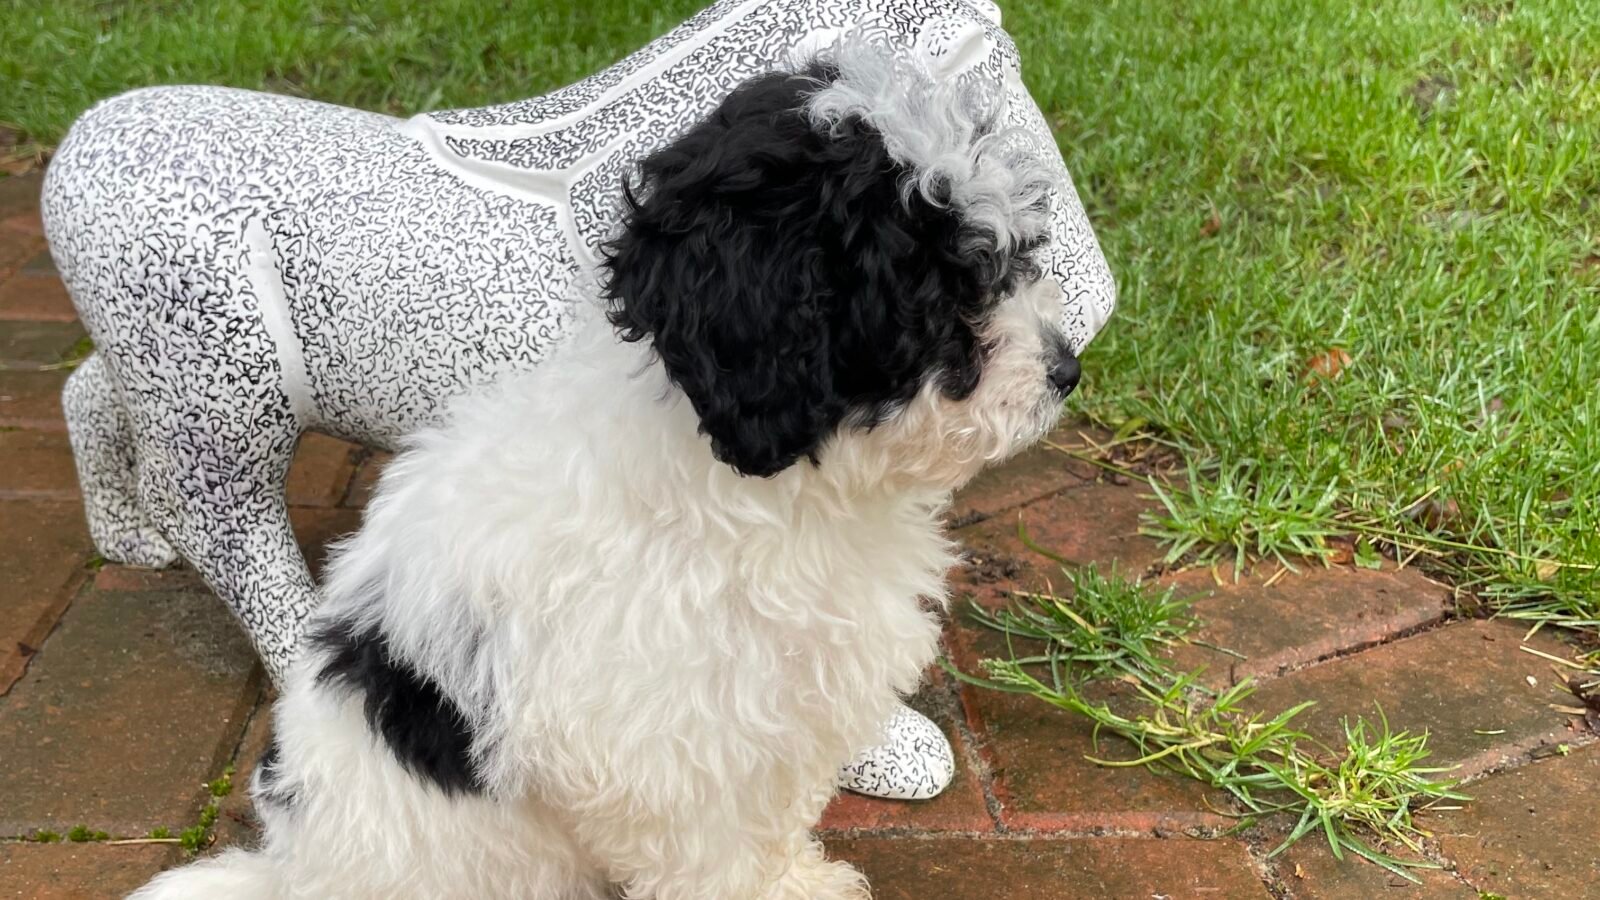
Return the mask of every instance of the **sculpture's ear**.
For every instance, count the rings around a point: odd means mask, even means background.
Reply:
[[[736,89],[706,120],[641,163],[641,181],[627,190],[625,225],[606,250],[608,316],[626,341],[648,339],[670,378],[692,403],[716,456],[744,474],[768,476],[817,453],[824,441],[845,423],[873,422],[914,395],[931,371],[967,390],[975,383],[980,350],[973,326],[982,321],[991,292],[993,243],[964,230],[957,212],[903,188],[907,171],[891,157],[880,134],[860,116],[818,122],[808,113],[807,100],[838,77],[837,70],[817,64],[802,74],[777,73],[756,78]]]
[[[1002,25],[1002,12],[1000,7],[991,0],[964,0],[967,4],[975,9],[996,26]]]
[[[917,40],[917,47],[924,57],[923,61],[933,79],[941,82],[953,79],[989,58],[996,48],[995,42],[982,25],[970,19],[948,18],[924,24]],[[993,8],[993,21],[998,24],[1000,14],[998,8]]]

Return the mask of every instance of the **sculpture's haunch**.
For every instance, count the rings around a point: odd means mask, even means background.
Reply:
[[[538,363],[570,327],[569,284],[591,264],[614,221],[622,183],[635,161],[693,123],[745,78],[792,63],[845,31],[859,29],[896,45],[936,73],[1007,97],[1006,119],[1053,147],[1048,127],[1021,83],[1016,53],[991,4],[948,0],[727,0],[597,76],[548,95],[507,105],[418,116],[408,121],[307,101],[220,88],[170,87],[136,91],[102,103],[77,121],[47,172],[43,209],[54,258],[98,350],[67,383],[65,406],[92,536],[106,558],[147,567],[188,559],[244,623],[275,677],[288,665],[317,594],[286,517],[284,479],[299,436],[309,429],[388,449],[415,427],[434,421],[451,398]],[[1061,315],[1078,350],[1110,315],[1112,281],[1063,167],[1062,186],[1052,201],[1053,244],[1042,258],[1069,298]]]

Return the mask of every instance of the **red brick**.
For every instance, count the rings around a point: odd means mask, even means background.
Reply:
[[[319,575],[326,560],[328,545],[338,538],[355,531],[360,526],[360,510],[342,508],[292,507],[290,511],[290,517],[297,539],[314,575]]]
[[[1177,831],[1198,826],[1227,827],[1231,823],[1211,810],[1230,808],[1228,798],[1195,781],[1142,767],[1105,767],[1086,757],[1120,761],[1137,758],[1132,746],[1112,735],[1102,735],[1097,747],[1090,721],[1074,713],[1056,708],[1035,697],[963,685],[961,693],[968,724],[978,741],[979,752],[991,771],[1002,823],[1009,829],[1055,832],[1094,833],[1104,831],[1150,833]],[[1011,652],[1003,635],[963,623],[953,628],[951,656],[964,671],[979,672],[978,658],[1007,658]],[[1097,684],[1088,689],[1095,699],[1119,706],[1129,699],[1117,684]],[[1013,646],[1020,657],[1035,653],[1038,646],[1020,641]]]
[[[42,236],[35,231],[33,219],[25,217],[11,217],[0,221],[0,284],[2,284],[46,247]]]
[[[69,322],[77,320],[77,314],[59,277],[52,272],[42,272],[35,268],[26,267],[0,283],[0,320]]]
[[[84,565],[93,552],[81,508],[76,502],[12,501],[0,501],[0,570],[6,574],[0,581],[0,694],[4,694],[27,666],[32,653],[42,644],[86,574]]]
[[[954,533],[970,553],[972,563],[954,575],[958,586],[972,589],[984,603],[1001,602],[999,588],[1034,589],[1063,582],[1059,566],[1024,546],[1018,534],[1020,520],[1035,544],[1074,565],[1097,564],[1104,569],[1114,563],[1129,577],[1137,577],[1164,555],[1155,541],[1139,534],[1141,514],[1150,508],[1150,502],[1142,496],[1142,487],[1098,484],[1058,493]]]
[[[392,458],[392,454],[382,451],[369,451],[365,458],[361,460],[352,479],[343,505],[355,508],[364,507],[369,500],[383,469]]]
[[[1413,867],[1407,869],[1420,883],[1411,882],[1347,851],[1342,859],[1336,859],[1319,832],[1313,831],[1274,859],[1274,868],[1287,892],[1297,900],[1318,900],[1322,898],[1349,898],[1357,900],[1379,896],[1401,898],[1405,900],[1478,900],[1479,894],[1448,870]],[[1403,859],[1424,861],[1401,848],[1391,853]],[[1275,848],[1283,838],[1283,834],[1273,834],[1267,849]]]
[[[1434,827],[1445,855],[1452,859],[1461,875],[1478,889],[1513,897],[1593,897],[1600,882],[1600,821],[1596,815],[1596,786],[1600,784],[1600,745],[1591,745],[1565,756],[1558,755],[1471,784],[1466,790],[1474,799],[1462,811],[1439,816]]]
[[[20,898],[24,900],[80,900],[97,897],[105,898],[120,897],[141,886],[162,869],[178,860],[179,852],[174,845],[135,845],[114,846],[97,843],[0,843],[0,898]]]
[[[955,721],[956,710],[946,678],[941,673],[931,675],[927,686],[910,700],[910,705],[937,723],[954,749],[957,766],[952,782],[938,797],[922,801],[893,801],[842,792],[826,810],[819,828],[830,831],[855,831],[889,829],[914,829],[920,832],[986,832],[994,830],[994,823],[988,811],[980,776],[974,767],[976,757],[965,745]]]
[[[51,275],[59,278],[59,273],[50,251],[46,250],[35,255],[22,267],[21,271],[27,273],[33,273]]]
[[[176,830],[194,823],[208,796],[204,784],[232,757],[247,714],[259,696],[261,676],[254,653],[238,624],[213,595],[199,592],[106,593],[90,591],[79,596],[31,664],[27,674],[0,703],[0,797],[0,834],[24,834],[42,828],[63,832],[80,823],[118,837],[140,837],[159,826]]]
[[[101,591],[160,591],[205,590],[206,586],[198,573],[184,561],[164,569],[152,569],[106,563],[95,573],[93,581],[95,589]]]
[[[1097,900],[1104,898],[1268,898],[1268,893],[1241,843],[1221,840],[1095,838],[1055,840],[1014,840],[857,838],[826,841],[831,856],[851,862],[868,876],[875,900]]]
[[[956,494],[952,507],[951,522],[969,524],[1068,488],[1081,486],[1093,482],[1097,474],[1096,467],[1057,448],[1075,448],[1085,444],[1080,432],[1094,430],[1085,425],[1077,423],[1060,427],[1043,442],[1002,465],[989,468]],[[1100,439],[1106,436],[1095,432]]]
[[[25,428],[39,430],[65,430],[65,425],[60,400],[62,388],[69,373],[65,371],[28,372],[22,371],[0,371],[0,428]]]
[[[0,369],[36,369],[60,364],[83,340],[85,333],[80,323],[6,321],[0,323]]]
[[[43,499],[74,500],[78,494],[78,485],[71,449],[65,433],[19,431],[0,432],[0,479],[0,499]]]
[[[1546,662],[1519,650],[1526,627],[1506,622],[1465,621],[1294,673],[1266,684],[1249,700],[1252,707],[1272,714],[1305,700],[1318,701],[1296,720],[1300,728],[1336,748],[1344,746],[1341,718],[1363,717],[1375,724],[1380,706],[1392,729],[1429,733],[1434,764],[1461,764],[1454,777],[1468,777],[1501,765],[1540,746],[1569,739],[1569,718],[1549,708],[1551,703],[1572,703],[1572,698],[1555,679]],[[1542,652],[1559,654],[1564,648],[1556,638],[1540,633],[1526,642]],[[1534,675],[1536,687],[1525,679]]]
[[[339,504],[345,496],[354,471],[356,459],[359,449],[356,445],[325,435],[308,433],[300,441],[287,480],[286,493],[289,504],[297,506],[331,507]]]
[[[273,692],[269,690],[261,699],[252,715],[234,760],[235,769],[232,778],[232,791],[219,801],[217,821],[212,832],[212,842],[205,852],[212,855],[230,847],[252,847],[257,844],[260,834],[261,824],[255,813],[248,789],[255,770],[270,743],[271,731]]]
[[[0,221],[16,216],[38,211],[42,184],[42,173],[36,171],[22,175],[8,176],[0,176]]]
[[[0,222],[0,227],[12,231],[43,240],[45,232],[42,216],[37,208],[33,208],[9,216]]]
[[[1186,670],[1205,666],[1204,681],[1214,685],[1232,684],[1246,677],[1270,676],[1441,621],[1450,607],[1450,591],[1413,570],[1379,571],[1325,567],[1304,562],[1298,575],[1291,573],[1275,579],[1260,573],[1236,584],[1215,585],[1206,574],[1210,593],[1195,602],[1191,612],[1201,625],[1192,638],[1244,655],[1244,660],[1195,644],[1184,645],[1174,654],[1176,665]],[[1176,587],[1179,597],[1191,592],[1191,578]]]

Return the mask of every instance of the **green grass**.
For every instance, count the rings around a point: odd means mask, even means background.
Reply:
[[[110,836],[106,831],[96,830],[80,824],[72,828],[66,836],[67,840],[77,843],[108,841]]]
[[[1303,485],[1292,477],[1265,475],[1244,466],[1218,470],[1204,478],[1191,462],[1183,491],[1164,489],[1152,481],[1151,486],[1166,513],[1147,516],[1146,532],[1168,543],[1167,563],[1183,560],[1204,564],[1231,555],[1235,573],[1241,571],[1251,558],[1273,557],[1285,565],[1294,565],[1290,557],[1325,558],[1329,550],[1327,540],[1341,531],[1329,523],[1336,506],[1337,493],[1333,485]]]
[[[1194,598],[1175,597],[1175,588],[1156,593],[1128,580],[1115,566],[1103,575],[1093,567],[1070,567],[1064,559],[1037,545],[1019,524],[1019,537],[1027,547],[1061,565],[1068,600],[1048,588],[1041,592],[1013,592],[1014,604],[994,611],[973,602],[969,615],[978,623],[1014,638],[1040,641],[1044,652],[1035,656],[1011,656],[1017,665],[1042,665],[1048,668],[1053,682],[1111,677],[1144,678],[1147,674],[1164,670],[1159,654],[1188,637],[1195,624],[1187,614]]]
[[[1198,4],[1149,2],[1011,4],[1029,80],[1053,121],[1121,287],[1120,313],[1088,355],[1083,405],[1113,428],[1132,421],[1182,450],[1198,474],[1186,488],[1168,490],[1166,513],[1150,524],[1162,537],[1211,555],[1314,553],[1327,534],[1352,530],[1406,552],[1420,548],[1509,611],[1592,629],[1600,618],[1600,505],[1592,501],[1600,476],[1600,207],[1600,19],[1586,0],[1528,3],[1241,0]],[[1338,348],[1349,358],[1336,375],[1310,372]]]
[[[705,4],[696,0],[668,0],[647,4],[561,0],[495,3],[478,0],[293,0],[154,2],[147,0],[0,0],[4,39],[0,44],[0,120],[44,144],[57,143],[73,119],[94,101],[132,87],[169,83],[211,83],[281,92],[397,114],[520,99],[569,83],[601,68],[678,23]]]
[[[1400,556],[1420,551],[1510,615],[1600,630],[1600,395],[1600,21],[1590,0],[1374,0],[1215,0],[1203,4],[1163,0],[1020,0],[1005,3],[1007,25],[1023,49],[1025,76],[1053,124],[1122,290],[1119,314],[1088,354],[1080,407],[1111,426],[1180,448],[1195,476],[1164,491],[1165,510],[1149,524],[1182,557],[1202,559],[1319,556],[1331,534],[1354,532]],[[602,67],[688,15],[701,0],[641,5],[610,0],[527,3],[271,0],[258,3],[0,0],[6,40],[0,44],[0,120],[47,145],[93,100],[135,85],[193,80],[264,88],[397,113],[500,101],[544,91]]]
[[[1271,857],[1312,833],[1326,840],[1336,858],[1350,852],[1415,882],[1407,869],[1437,867],[1419,856],[1425,835],[1412,814],[1441,800],[1465,800],[1442,775],[1446,769],[1427,766],[1427,736],[1393,731],[1379,709],[1377,724],[1345,721],[1343,746],[1328,748],[1294,727],[1296,718],[1313,704],[1307,701],[1270,717],[1249,711],[1254,685],[1248,680],[1216,692],[1201,686],[1198,672],[1177,672],[1160,653],[1190,632],[1187,603],[1112,573],[1108,577],[1062,565],[1071,592],[1015,593],[1009,611],[974,610],[974,621],[1038,648],[1037,653],[983,660],[981,676],[945,666],[957,678],[989,689],[1026,694],[1094,722],[1097,745],[1102,735],[1114,735],[1132,744],[1140,754],[1134,761],[1091,760],[1103,766],[1148,766],[1191,778],[1229,793],[1245,817],[1285,814],[1293,823]],[[1108,678],[1133,688],[1134,696],[1108,701],[1096,699],[1095,681]],[[1389,853],[1390,846],[1410,851],[1406,859]]]

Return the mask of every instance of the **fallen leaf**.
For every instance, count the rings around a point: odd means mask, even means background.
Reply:
[[[1327,552],[1325,558],[1330,565],[1344,565],[1352,563],[1355,557],[1355,542],[1352,538],[1345,536],[1337,536],[1327,539]]]
[[[1209,216],[1202,225],[1200,229],[1201,236],[1207,238],[1215,236],[1220,230],[1222,224],[1219,213],[1213,205]]]
[[[1335,347],[1311,356],[1305,364],[1303,378],[1307,381],[1313,381],[1319,378],[1335,379],[1340,376],[1344,369],[1351,363],[1352,359],[1348,352],[1341,348]]]
[[[1418,522],[1433,530],[1440,530],[1456,522],[1461,517],[1458,503],[1454,499],[1442,500],[1435,498],[1428,498],[1407,509],[1403,514],[1408,518]]]

